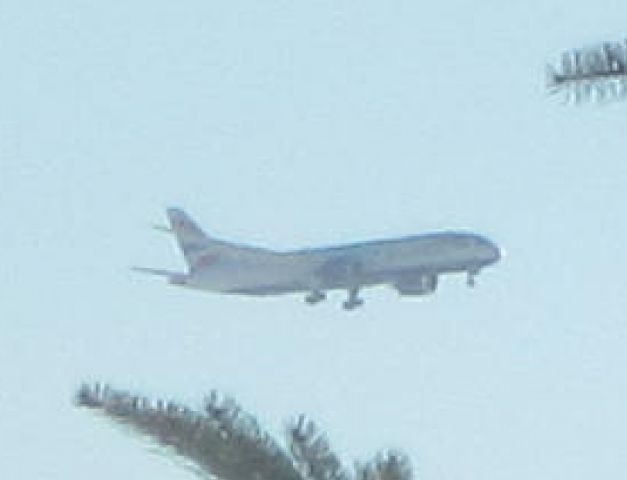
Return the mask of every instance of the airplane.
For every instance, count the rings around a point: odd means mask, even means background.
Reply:
[[[196,289],[232,294],[263,296],[302,292],[306,294],[304,299],[307,304],[314,305],[326,299],[327,290],[347,290],[347,298],[342,304],[345,311],[354,309],[365,303],[359,295],[361,288],[382,284],[391,285],[401,296],[420,296],[435,293],[439,275],[460,272],[466,273],[468,287],[475,287],[475,276],[485,267],[495,263],[501,258],[501,251],[497,245],[483,236],[468,232],[446,231],[382,240],[369,241],[329,247],[282,251],[237,244],[210,237],[180,208],[167,208],[169,227],[155,226],[158,230],[173,233],[188,267],[187,272],[175,272],[156,268],[132,267],[136,271],[166,277],[170,284]]]

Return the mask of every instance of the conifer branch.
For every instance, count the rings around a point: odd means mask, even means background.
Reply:
[[[412,480],[413,474],[411,464],[407,456],[397,451],[386,451],[378,454],[375,459],[367,463],[356,465],[356,480]]]
[[[349,480],[350,476],[342,465],[338,456],[331,451],[327,438],[316,426],[313,421],[307,419],[304,415],[300,415],[287,427],[287,435],[290,452],[298,469],[306,479],[315,480]]]
[[[177,455],[196,464],[204,474],[224,480],[303,480],[294,467],[291,459],[268,434],[262,431],[253,417],[242,412],[239,406],[229,397],[221,398],[214,391],[205,399],[204,412],[195,411],[174,402],[160,400],[153,402],[146,398],[98,384],[92,386],[85,384],[79,388],[76,398],[76,405],[100,410],[104,415],[153,439],[158,445],[171,448]]]
[[[193,410],[172,401],[152,400],[101,384],[83,384],[76,393],[75,403],[79,406],[96,410],[114,421],[150,438],[158,445],[173,452],[181,459],[191,462],[196,473],[213,480],[412,480],[412,468],[406,456],[397,452],[380,453],[371,462],[355,465],[354,471],[344,467],[338,455],[333,452],[326,437],[312,421],[301,415],[292,421],[286,429],[287,450],[283,448],[261,428],[253,416],[244,412],[234,399],[220,395],[214,391],[205,397],[202,410]]]
[[[580,103],[586,101],[604,101],[624,98],[627,94],[627,40],[622,42],[604,42],[598,45],[571,50],[562,54],[560,65],[556,66],[547,65],[547,88],[550,93],[564,93],[567,101],[574,103]]]

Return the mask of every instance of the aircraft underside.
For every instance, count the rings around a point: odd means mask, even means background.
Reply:
[[[326,300],[328,291],[337,290],[343,290],[347,291],[347,297],[341,306],[346,310],[353,310],[363,305],[364,301],[359,294],[363,288],[379,285],[390,285],[402,296],[426,296],[434,293],[437,289],[439,275],[457,272],[466,272],[467,276],[466,284],[470,287],[474,287],[476,282],[475,277],[479,272],[479,268],[442,268],[433,273],[425,273],[424,271],[380,272],[376,274],[364,274],[350,278],[335,276],[331,278],[318,278],[316,287],[308,287],[301,283],[269,285],[263,287],[257,286],[251,289],[243,288],[232,289],[226,293],[260,296],[294,293],[308,291],[304,298],[305,303],[309,305],[315,305]]]
[[[362,287],[380,284],[388,284],[395,288],[400,295],[405,296],[423,296],[432,294],[436,291],[438,283],[438,274],[413,273],[400,275],[393,279],[388,279],[377,282],[370,282],[365,285],[357,285],[345,288],[312,289],[304,298],[305,303],[309,305],[315,305],[327,299],[327,290],[344,289],[347,291],[347,297],[341,306],[346,310],[352,310],[364,305],[364,300],[359,295]],[[475,278],[479,271],[478,269],[471,269],[467,271],[467,277],[466,284],[471,288],[475,286],[476,282]]]

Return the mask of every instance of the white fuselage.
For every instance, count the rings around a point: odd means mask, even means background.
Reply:
[[[425,295],[435,292],[440,274],[455,272],[467,272],[467,285],[473,286],[475,276],[482,268],[499,260],[501,251],[493,242],[480,235],[464,232],[440,232],[393,239],[357,243],[333,247],[280,252],[222,241],[206,234],[183,209],[172,207],[166,210],[169,226],[157,228],[174,234],[179,248],[188,266],[187,273],[173,272],[159,268],[133,267],[135,271],[166,277],[171,284],[197,289],[244,295],[270,295],[306,291],[305,303],[315,304],[325,299],[327,290],[346,289],[348,296],[342,307],[349,310],[364,304],[358,293],[362,287],[380,284],[392,285],[401,295]]]
[[[334,247],[281,252],[247,247],[239,247],[208,265],[191,271],[180,284],[194,288],[230,293],[257,295],[277,294],[301,291],[343,289],[380,284],[394,284],[416,281],[425,276],[436,276],[443,273],[468,271],[476,273],[483,267],[497,261],[500,257],[499,249],[492,242],[481,236],[469,233],[443,232],[396,239],[367,242]]]

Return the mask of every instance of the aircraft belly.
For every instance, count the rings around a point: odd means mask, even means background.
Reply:
[[[379,262],[365,271],[363,275],[363,285],[367,285],[393,283],[401,277],[409,275],[435,275],[454,272],[464,270],[465,267],[455,262],[446,262],[435,259],[423,260],[425,259],[416,259],[416,260],[402,263],[400,262]]]
[[[268,295],[308,290],[305,276],[296,270],[293,265],[285,262],[270,264],[258,264],[240,265],[208,270],[197,275],[195,283],[196,287],[219,292],[255,295]]]

